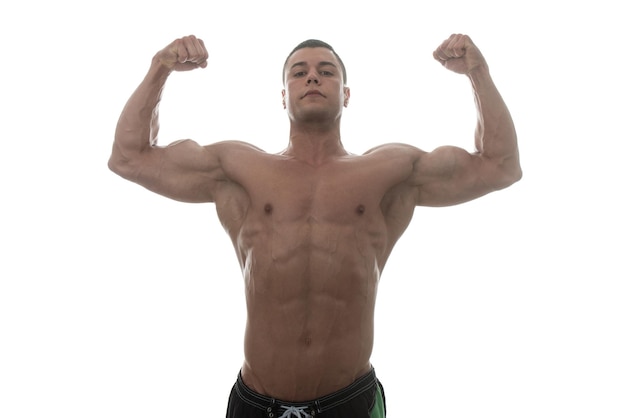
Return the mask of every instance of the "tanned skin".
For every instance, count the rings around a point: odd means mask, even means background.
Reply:
[[[109,168],[119,175],[164,196],[184,202],[214,202],[220,220],[233,243],[245,281],[247,315],[242,372],[244,382],[255,391],[279,399],[296,402],[315,399],[345,387],[369,371],[373,342],[374,311],[379,279],[396,241],[408,226],[416,206],[444,206],[462,203],[509,186],[521,178],[516,133],[508,110],[492,80],[485,58],[467,35],[454,34],[434,50],[434,57],[447,69],[468,76],[474,91],[478,113],[474,152],[446,145],[428,153],[411,145],[391,144],[379,146],[359,156],[347,152],[342,143],[340,132],[341,113],[351,97],[335,54],[324,47],[298,49],[286,63],[283,103],[291,125],[287,149],[275,155],[243,142],[229,141],[202,146],[188,139],[165,146],[158,146],[158,107],[166,81],[172,72],[205,68],[209,57],[203,42],[194,36],[179,38],[155,55],[146,76],[127,103],[118,122]]]

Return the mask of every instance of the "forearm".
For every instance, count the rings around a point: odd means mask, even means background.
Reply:
[[[519,159],[516,130],[510,113],[504,101],[490,76],[488,68],[484,66],[476,69],[468,75],[471,81],[474,92],[478,118],[475,137],[476,149],[483,157],[491,159],[499,164],[503,164],[512,171],[519,171]]]
[[[164,66],[154,59],[146,76],[127,102],[121,114],[116,128],[115,137],[111,160],[113,164],[124,162],[153,145],[156,145],[159,127],[158,108],[165,83],[171,70]]]

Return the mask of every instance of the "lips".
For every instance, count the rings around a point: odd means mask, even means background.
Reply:
[[[318,90],[309,90],[301,97],[305,98],[303,97],[318,95],[316,96],[326,97]]]

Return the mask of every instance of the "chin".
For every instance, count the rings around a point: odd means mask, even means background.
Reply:
[[[299,112],[295,120],[306,122],[323,122],[331,120],[336,120],[339,115],[326,109],[310,109],[307,111]]]

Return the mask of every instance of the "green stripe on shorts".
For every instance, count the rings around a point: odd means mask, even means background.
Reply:
[[[384,402],[380,386],[377,385],[377,388],[375,401],[374,406],[370,414],[370,418],[385,418],[384,403]]]

